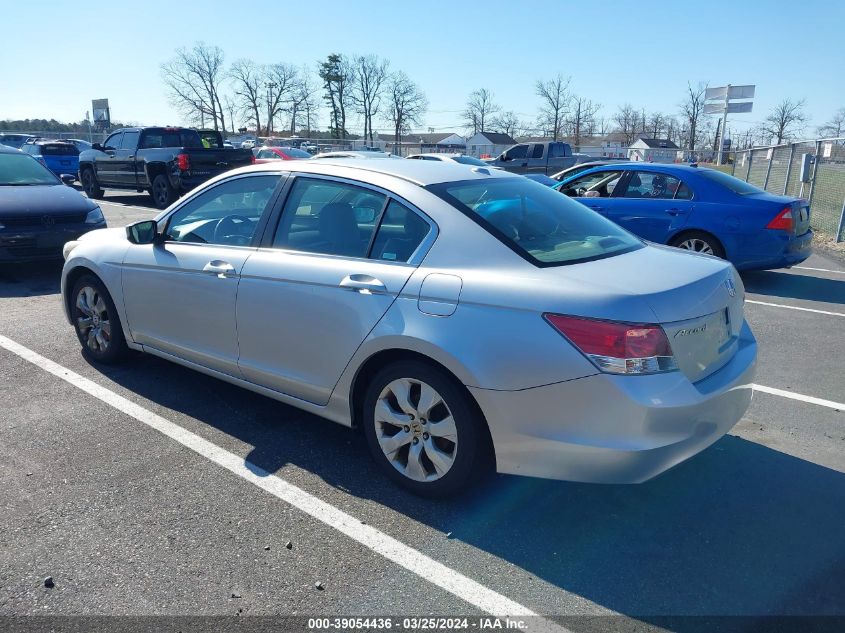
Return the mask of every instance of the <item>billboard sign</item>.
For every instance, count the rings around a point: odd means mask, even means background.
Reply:
[[[106,129],[110,127],[110,112],[108,99],[94,99],[92,103],[93,118],[95,125],[103,129]]]

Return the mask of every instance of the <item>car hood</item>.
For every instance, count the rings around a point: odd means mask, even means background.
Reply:
[[[66,214],[70,215],[86,213],[96,207],[96,204],[71,187],[61,184],[55,185],[17,186],[0,186],[0,213],[5,217],[21,217],[31,215],[61,215]]]

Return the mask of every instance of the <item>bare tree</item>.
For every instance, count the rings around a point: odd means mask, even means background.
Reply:
[[[535,85],[535,93],[541,100],[539,123],[543,127],[551,131],[554,140],[558,140],[564,122],[564,118],[568,112],[572,97],[569,90],[570,78],[558,74],[555,78],[545,81],[537,81]]]
[[[274,121],[282,114],[290,111],[291,100],[299,80],[297,68],[289,64],[281,63],[276,63],[268,66],[266,72],[266,79],[268,114],[268,136],[272,131]]]
[[[374,55],[362,55],[354,58],[353,63],[355,70],[355,79],[351,96],[358,112],[363,117],[364,127],[364,140],[368,139],[372,144],[373,138],[373,120],[379,111],[388,76],[389,61]]]
[[[704,106],[705,94],[707,87],[706,83],[699,82],[695,89],[688,81],[688,89],[683,102],[680,105],[680,113],[685,120],[687,132],[687,149],[694,150],[699,136],[699,129]]]
[[[479,132],[484,132],[492,121],[493,116],[500,111],[500,107],[493,102],[493,93],[485,88],[481,88],[474,91],[470,94],[465,106],[463,116],[467,126],[473,129],[473,135]]]
[[[316,102],[315,95],[316,89],[311,72],[307,65],[304,65],[298,72],[289,99],[290,131],[291,137],[296,134],[297,126],[301,126],[301,119],[304,114],[306,120],[306,128],[310,134],[311,122]]]
[[[841,138],[845,132],[845,108],[840,108],[834,115],[831,120],[818,128],[817,132],[820,136],[832,138]]]
[[[569,111],[566,121],[567,134],[572,137],[575,151],[579,151],[582,137],[585,133],[590,134],[593,126],[593,119],[601,106],[584,97],[573,96],[571,100]]]
[[[264,68],[256,65],[253,61],[246,59],[240,59],[233,62],[228,74],[232,81],[234,93],[238,100],[239,105],[247,123],[255,123],[256,134],[260,134],[263,105],[263,92],[266,81]]]
[[[228,93],[223,96],[223,106],[229,117],[229,124],[231,129],[231,133],[235,135],[235,124],[236,112],[238,109],[237,101]],[[225,128],[224,133],[225,135]]]
[[[399,154],[399,144],[401,135],[409,132],[411,125],[419,123],[427,107],[427,100],[424,94],[416,84],[408,78],[404,72],[396,71],[390,75],[386,90],[389,103],[389,116],[394,128],[394,153]]]
[[[491,126],[508,135],[515,138],[523,128],[524,126],[514,111],[506,111],[493,118],[491,122]]]
[[[175,57],[161,66],[162,77],[169,91],[171,102],[191,121],[198,120],[203,126],[205,117],[211,117],[215,130],[225,129],[225,119],[220,94],[221,85],[225,75],[223,66],[224,56],[222,49],[216,46],[209,46],[199,41],[191,49],[177,48]]]
[[[348,59],[341,54],[335,53],[329,55],[325,61],[320,63],[318,74],[323,82],[325,93],[324,98],[330,108],[330,115],[331,119],[330,130],[334,138],[346,138],[347,134],[346,123],[347,114],[351,101],[352,84],[354,83],[354,70]]]
[[[763,130],[768,133],[769,137],[776,139],[776,144],[779,144],[802,130],[807,118],[804,112],[805,100],[794,101],[790,98],[786,98],[779,103],[770,113],[763,122]]]
[[[648,117],[646,128],[646,130],[650,137],[656,139],[660,139],[666,124],[666,118],[661,112],[653,112]]]
[[[623,135],[626,146],[630,146],[636,139],[639,129],[641,121],[641,115],[628,103],[618,107],[618,108],[612,119],[618,132]]]

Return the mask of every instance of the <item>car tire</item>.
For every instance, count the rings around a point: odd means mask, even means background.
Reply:
[[[83,275],[75,283],[70,296],[70,311],[74,327],[84,355],[87,359],[96,363],[111,364],[118,362],[126,356],[128,349],[118,314],[112,299],[101,280],[92,275]]]
[[[100,187],[93,169],[87,168],[82,171],[81,178],[81,182],[83,190],[87,196],[92,199],[102,199],[104,196],[104,190]]]
[[[428,497],[445,497],[455,495],[468,487],[474,479],[488,471],[484,453],[486,435],[482,426],[484,422],[464,387],[443,371],[419,361],[401,361],[386,366],[373,377],[366,389],[363,407],[363,425],[369,451],[381,470],[397,484],[417,495]]]
[[[709,234],[701,231],[688,231],[678,236],[671,241],[669,245],[686,250],[706,254],[711,254],[723,259],[725,258],[725,254],[724,249],[721,244],[716,238]]]
[[[154,178],[152,187],[150,191],[156,208],[164,210],[178,198],[176,189],[171,186],[169,179],[166,174],[159,174]]]

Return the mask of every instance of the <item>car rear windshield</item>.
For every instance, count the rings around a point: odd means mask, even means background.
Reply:
[[[79,151],[73,144],[68,143],[66,144],[44,144],[40,146],[42,156],[79,156]]]
[[[532,263],[540,267],[575,263],[613,256],[642,248],[643,244],[640,240],[590,209],[552,189],[522,177],[479,179],[430,185],[428,189],[467,215],[513,250]]]
[[[700,169],[700,175],[705,178],[721,185],[740,195],[744,195],[764,193],[763,190],[735,177],[713,169],[705,168]]]
[[[197,131],[188,129],[151,129],[144,132],[142,149],[161,148],[202,148],[204,147]]]
[[[288,147],[283,147],[282,150],[288,157],[306,159],[311,157],[311,154],[305,151],[296,148]]]
[[[480,166],[489,166],[489,164],[477,158],[470,156],[456,156],[452,158],[456,162],[469,165]]]
[[[46,168],[30,155],[21,153],[0,153],[0,186],[50,185],[60,184],[58,179]]]

